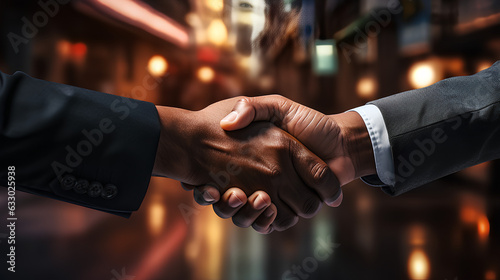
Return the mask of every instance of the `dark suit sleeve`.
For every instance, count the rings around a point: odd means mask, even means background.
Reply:
[[[383,190],[392,195],[397,195],[439,178],[471,166],[490,160],[500,158],[500,62],[496,62],[492,67],[473,76],[459,77],[444,80],[426,88],[406,92],[371,102],[381,110],[389,135],[394,164],[395,186],[383,186]],[[363,180],[373,183],[375,178],[368,177]]]
[[[157,111],[153,104],[65,85],[35,79],[19,72],[11,76],[0,73],[0,186],[7,186],[9,165],[15,167],[15,181],[17,190],[57,199],[123,216],[129,216],[131,212],[138,209],[147,190],[153,166],[160,133],[160,125]]]

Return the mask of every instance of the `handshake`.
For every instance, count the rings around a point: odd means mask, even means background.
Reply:
[[[252,227],[260,233],[269,233],[274,230],[283,231],[295,225],[300,217],[309,218],[314,216],[324,203],[333,207],[340,205],[343,196],[341,187],[357,178],[376,173],[372,144],[365,123],[359,114],[353,111],[334,115],[326,115],[280,96],[270,96],[234,98],[215,103],[200,111],[194,112],[176,108],[157,106],[162,128],[152,176],[169,177],[182,182],[183,189],[194,190],[195,201],[203,205],[213,204],[214,211],[222,218],[231,218],[238,227]]]

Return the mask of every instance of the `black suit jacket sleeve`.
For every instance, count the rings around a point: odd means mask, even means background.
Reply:
[[[437,83],[429,87],[406,92],[371,102],[381,110],[388,132],[393,156],[395,177],[396,181],[394,186],[383,186],[384,191],[393,195],[397,195],[434,180],[468,167],[490,160],[500,158],[500,62],[496,62],[492,67],[473,76],[451,78]],[[363,178],[370,183],[375,178]]]
[[[147,190],[153,166],[160,133],[160,125],[157,111],[154,104],[65,85],[35,79],[19,72],[11,76],[0,72],[0,186],[8,186],[8,166],[15,166],[15,181],[17,190],[53,198],[123,216],[129,216],[131,212],[138,209]]]

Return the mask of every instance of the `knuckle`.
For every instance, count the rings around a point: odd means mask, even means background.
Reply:
[[[311,171],[313,182],[317,185],[319,185],[327,181],[329,173],[329,168],[326,164],[320,163],[315,163],[312,168]]]
[[[252,97],[242,96],[241,96],[239,100],[236,102],[240,104],[243,103],[250,103],[252,101]]]
[[[281,100],[285,99],[285,97],[279,94],[275,93],[268,96],[274,99]]]
[[[281,174],[282,173],[281,168],[277,167],[273,167],[270,171],[271,172],[271,176],[274,177],[279,177]]]
[[[263,173],[266,174],[271,178],[276,178],[281,176],[283,172],[281,167],[277,164],[273,163],[271,164],[264,169],[267,170]]]

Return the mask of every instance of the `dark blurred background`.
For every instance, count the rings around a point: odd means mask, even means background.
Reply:
[[[1,0],[0,8],[0,70],[7,73],[23,71],[34,77],[148,101],[158,104],[198,110],[213,102],[233,96],[278,93],[326,113],[338,113],[384,96],[426,86],[448,77],[473,74],[490,66],[500,58],[500,1],[486,0],[195,0],[39,0]],[[183,191],[177,181],[153,178],[141,208],[129,220],[85,208],[23,193],[17,193],[17,239],[16,274],[8,273],[5,258],[7,253],[6,226],[0,228],[0,279],[175,279],[198,280],[209,279],[500,279],[500,162],[488,162],[447,177],[395,198],[357,181],[344,187],[344,203],[337,209],[325,208],[312,220],[301,220],[297,226],[285,232],[262,235],[233,226],[231,221],[218,218],[209,207],[197,207],[190,193]],[[6,221],[7,189],[0,189],[0,221]]]

